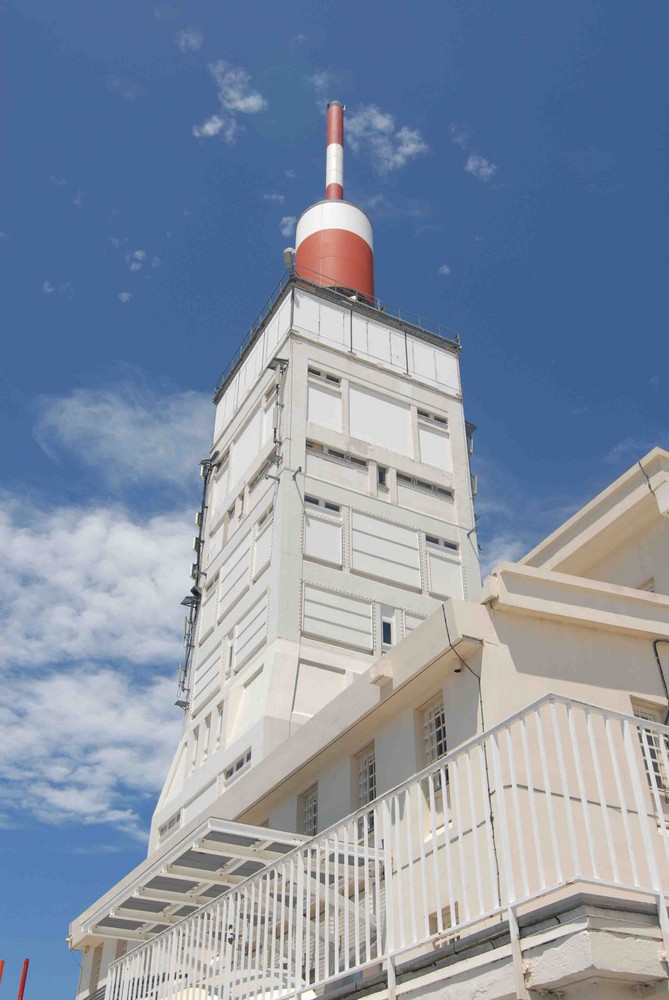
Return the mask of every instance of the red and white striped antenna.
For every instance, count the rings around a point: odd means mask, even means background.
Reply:
[[[343,184],[344,168],[344,115],[345,107],[340,101],[331,101],[327,107],[327,133],[325,198],[329,200],[343,200],[344,194]]]
[[[370,302],[374,302],[373,234],[370,220],[360,208],[344,200],[344,105],[338,101],[330,101],[327,107],[327,135],[325,199],[309,207],[298,220],[296,232],[295,273],[314,284],[359,296]]]

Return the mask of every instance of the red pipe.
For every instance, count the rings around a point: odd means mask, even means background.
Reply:
[[[0,959],[0,983],[1,983],[3,975],[4,967],[4,960]]]
[[[29,964],[29,959],[24,959],[23,965],[17,1000],[23,1000],[25,984],[27,976]]]

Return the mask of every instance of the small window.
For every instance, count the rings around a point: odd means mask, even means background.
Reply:
[[[181,823],[181,810],[180,810],[169,818],[168,821],[159,828],[159,837],[161,841],[165,840],[172,832],[180,827]]]
[[[308,373],[311,377],[326,381],[332,384],[339,386],[341,383],[341,378],[330,374],[324,371],[309,367],[308,369]]]
[[[387,479],[388,475],[388,471],[387,467],[377,466],[377,481],[379,488],[386,489],[388,488],[388,484]]]
[[[425,763],[430,766],[447,754],[446,724],[443,697],[439,696],[424,708],[422,713],[423,743]],[[436,772],[433,779],[435,792],[439,792],[441,788],[441,772]],[[446,781],[448,781],[448,771],[446,767]]]
[[[358,807],[363,806],[376,799],[376,775],[375,752],[374,745],[370,744],[367,748],[357,755],[357,779]]]
[[[220,702],[217,708],[215,744],[216,749],[220,748],[222,744],[223,736],[224,710],[224,702]]]
[[[453,490],[448,488],[442,487],[436,484],[411,476],[401,473],[397,473],[397,479],[398,483],[418,489],[425,492],[432,492],[439,496],[452,500],[454,495]]]
[[[448,422],[445,417],[419,409],[417,412],[420,420],[427,422],[446,426]]]
[[[312,441],[307,441],[306,445],[307,451],[317,452],[322,454],[331,459],[355,465],[362,468],[367,468],[368,464],[367,461],[337,449],[332,448]]]
[[[191,753],[190,768],[191,772],[197,767],[198,761],[199,737],[200,732],[199,727],[195,727],[192,734],[191,743]]]
[[[318,498],[309,495],[305,495],[305,503],[307,503],[313,507],[317,507],[323,510],[333,513],[340,513],[341,509],[340,505]]]
[[[460,551],[458,543],[445,539],[430,535],[426,535],[426,542],[429,548],[443,549],[456,552]]]
[[[387,619],[382,622],[382,641],[384,646],[389,646],[393,644],[393,623]]]
[[[250,748],[223,771],[226,783],[234,778],[238,777],[241,772],[249,767],[251,760],[252,753]]]
[[[318,829],[318,789],[316,784],[314,786],[301,795],[299,799],[300,819],[301,832],[310,837],[316,836]]]

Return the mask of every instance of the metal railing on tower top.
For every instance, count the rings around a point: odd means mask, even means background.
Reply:
[[[339,290],[324,286],[316,279],[323,279],[327,280],[327,276],[314,274],[312,281],[302,275],[297,275],[294,270],[286,270],[266,301],[249,330],[232,356],[219,378],[216,387],[216,393],[221,388],[264,323],[289,282],[293,281],[304,286],[307,290],[312,289],[317,291],[328,290],[341,297],[342,304],[348,304],[354,301],[351,291]],[[460,345],[460,336],[442,324],[437,323],[411,311],[376,297],[372,301],[361,296],[354,300],[377,311],[381,320],[387,316],[456,345]]]
[[[106,1000],[196,1000],[297,997],[306,991],[319,991],[345,976],[361,979],[376,967],[392,976],[395,965],[433,949],[456,935],[463,937],[493,920],[508,917],[512,943],[520,955],[515,910],[570,884],[593,884],[645,894],[655,899],[667,940],[666,895],[669,889],[669,728],[551,694],[454,751],[402,785],[353,814],[125,956],[110,967]]]

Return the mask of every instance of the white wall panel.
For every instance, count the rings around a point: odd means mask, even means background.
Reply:
[[[265,676],[262,666],[243,684],[234,718],[231,724],[229,738],[230,742],[242,735],[262,717],[265,707]]]
[[[268,521],[261,528],[256,536],[254,543],[253,566],[253,579],[257,579],[270,563],[272,547],[273,527],[273,518],[270,517]]]
[[[430,594],[441,597],[462,597],[462,572],[460,563],[450,558],[442,556],[434,551],[428,551],[429,586]]]
[[[318,479],[346,487],[358,492],[369,493],[369,473],[368,468],[345,462],[327,458],[315,452],[307,452],[306,474]]]
[[[435,351],[435,360],[437,376],[437,380],[439,384],[460,392],[460,386],[457,357],[449,352],[439,351]]]
[[[214,586],[209,597],[202,604],[199,615],[199,643],[204,642],[215,626],[216,616],[216,589]]]
[[[219,610],[219,620],[223,618],[249,587],[249,554],[251,537],[249,533],[242,541],[232,554],[222,563],[220,571]]]
[[[405,455],[412,455],[410,410],[409,406],[351,384],[349,391],[349,431],[350,435]]]
[[[310,585],[304,585],[304,606],[303,631],[307,635],[353,648],[371,651],[373,647],[372,638],[372,605],[369,601],[329,591]]]
[[[298,668],[298,673],[293,706],[293,711],[303,716],[311,717],[327,704],[346,687],[346,676],[345,671],[316,664],[300,662]]]
[[[342,565],[342,528],[341,521],[315,516],[307,510],[305,514],[305,532],[304,555],[309,557],[338,566]]]
[[[319,334],[320,318],[320,311],[318,301],[306,293],[294,290],[294,328],[310,334],[314,337],[318,338]]]
[[[234,666],[236,671],[257,651],[266,639],[267,631],[267,620],[268,598],[267,591],[262,596],[246,613],[239,621],[235,630]]]
[[[420,590],[420,567],[418,534],[417,530],[391,523],[354,510],[351,515],[352,557],[352,569],[356,572]]]
[[[451,448],[449,435],[442,430],[419,423],[418,430],[420,453],[420,461],[446,472],[453,472],[453,466]]]
[[[326,385],[317,384],[310,382],[308,386],[308,420],[327,428],[340,432],[342,428],[342,407],[341,390],[330,388]]]
[[[410,612],[406,612],[405,617],[405,633],[407,634],[419,625],[425,620],[424,617]]]
[[[426,513],[433,517],[450,521],[454,518],[454,503],[434,492],[425,491],[399,482],[397,486],[398,498],[398,503],[401,508]]]
[[[408,342],[409,372],[432,382],[436,382],[436,372],[435,349],[409,336]]]
[[[350,310],[346,310],[328,303],[320,303],[320,339],[339,347],[350,346]]]
[[[238,482],[252,462],[256,459],[261,446],[262,415],[260,406],[258,405],[250,418],[235,439],[232,446],[230,464],[231,464],[230,479],[231,483]]]
[[[199,706],[220,687],[220,647],[197,667],[193,681],[193,712],[197,713]]]

